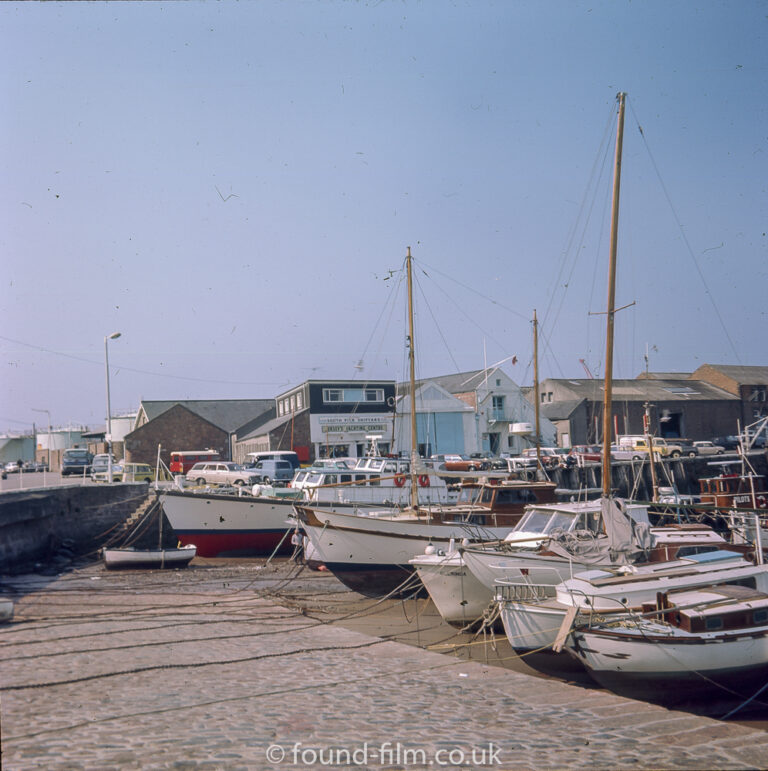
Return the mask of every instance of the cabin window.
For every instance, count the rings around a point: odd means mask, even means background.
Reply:
[[[351,475],[346,474],[342,474],[344,475],[341,475],[341,482],[348,482],[352,481],[352,479]]]
[[[299,411],[303,408],[303,394],[300,392],[296,394],[296,406]]]
[[[753,611],[753,623],[758,624],[765,624],[768,620],[768,609],[761,609]]]
[[[714,616],[705,618],[705,629],[708,631],[714,631],[722,629],[724,626],[723,618],[719,616]]]

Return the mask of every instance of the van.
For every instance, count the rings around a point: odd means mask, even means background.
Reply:
[[[62,455],[61,468],[61,475],[66,476],[73,474],[83,475],[89,473],[93,456],[87,449],[72,448],[64,450]]]
[[[171,451],[169,471],[173,474],[186,474],[197,463],[209,461],[217,461],[221,458],[219,452],[211,449],[206,450],[186,451]]]
[[[292,480],[294,475],[294,470],[288,460],[272,459],[257,460],[255,465],[248,470],[257,478],[259,483],[264,484],[286,484]]]
[[[252,452],[247,454],[248,461],[247,465],[253,467],[259,460],[277,460],[286,461],[290,463],[293,470],[300,468],[300,461],[297,453],[293,451],[264,451],[262,452]]]

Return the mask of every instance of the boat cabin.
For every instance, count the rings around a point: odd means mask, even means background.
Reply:
[[[761,475],[750,474],[728,473],[724,464],[722,474],[717,476],[699,479],[701,503],[712,505],[725,511],[731,508],[768,508],[768,498],[765,477]]]
[[[659,593],[655,603],[644,603],[642,607],[644,613],[650,614],[656,611],[656,618],[691,634],[749,629],[768,626],[768,595],[748,585],[727,584],[718,586],[711,586],[693,590],[681,590]]]

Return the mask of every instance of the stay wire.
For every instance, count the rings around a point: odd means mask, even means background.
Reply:
[[[630,109],[645,148],[664,195],[669,206],[685,247],[704,288],[706,294],[709,299],[713,309],[737,362],[741,365],[741,361],[735,345],[730,335],[717,305],[688,239],[664,181],[652,153],[643,129],[635,112],[631,102]]]

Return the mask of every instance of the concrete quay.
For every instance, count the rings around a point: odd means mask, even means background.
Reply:
[[[768,732],[678,712],[504,667],[504,645],[461,639],[442,625],[428,601],[378,603],[347,591],[330,574],[305,571],[283,560],[266,567],[264,560],[196,560],[184,571],[108,572],[95,563],[52,578],[34,575],[7,577],[0,582],[0,592],[17,600],[14,623],[0,628],[0,703],[2,707],[2,768],[12,771],[31,769],[282,769],[299,768],[692,769],[768,768]]]

